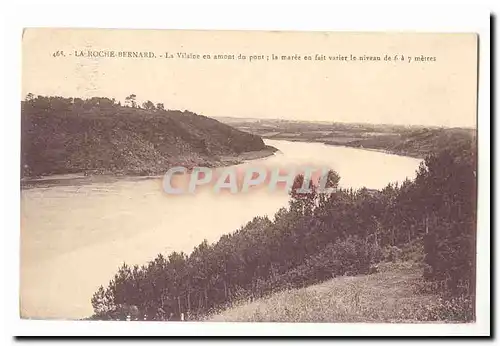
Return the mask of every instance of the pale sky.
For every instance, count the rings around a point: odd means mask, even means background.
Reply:
[[[264,118],[302,120],[476,127],[477,53],[477,38],[476,34],[326,33],[195,31],[48,29],[26,29],[23,38],[23,97],[29,92],[49,96],[82,97],[104,96],[123,101],[130,94],[135,94],[140,102],[147,100],[164,103],[167,109],[185,109],[208,116]],[[75,57],[75,51],[127,51],[153,51],[157,58],[101,58]],[[240,53],[247,56],[264,54],[264,61],[202,59],[203,54],[234,54],[236,58]],[[182,52],[200,54],[200,59],[171,59],[159,58],[167,52],[175,54]],[[272,61],[271,54],[279,56],[296,54],[302,57],[300,61]],[[434,62],[408,62],[408,57],[423,56],[437,58]],[[330,61],[327,56],[357,56],[358,61]],[[385,54],[391,57],[404,55],[405,62],[383,61]],[[382,61],[376,62],[358,60],[362,55],[382,57]],[[66,57],[52,57],[55,51],[64,51]],[[315,54],[323,54],[327,60],[315,61]],[[304,61],[304,55],[312,56],[313,61]]]

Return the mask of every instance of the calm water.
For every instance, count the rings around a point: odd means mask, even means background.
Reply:
[[[167,253],[175,250],[189,252],[205,238],[211,242],[217,240],[222,234],[234,231],[257,215],[267,215],[272,217],[279,208],[287,205],[288,197],[284,192],[270,193],[263,188],[246,194],[228,195],[217,195],[205,190],[193,196],[169,196],[162,192],[162,179],[128,178],[110,178],[96,177],[44,182],[21,192],[21,309],[23,317],[64,318],[82,318],[92,314],[90,299],[100,284],[105,287],[123,261],[129,264],[144,264],[160,253]],[[267,144],[274,146],[280,150],[274,156],[240,165],[239,169],[253,163],[273,167],[284,167],[292,165],[314,165],[331,167],[340,174],[342,187],[384,188],[388,182],[403,181],[406,177],[413,178],[421,160],[371,151],[309,143],[266,140]]]

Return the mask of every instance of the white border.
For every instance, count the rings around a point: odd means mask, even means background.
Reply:
[[[4,90],[0,93],[5,109],[2,119],[3,162],[2,179],[4,190],[2,203],[4,244],[4,263],[8,264],[2,285],[6,304],[3,317],[11,335],[115,335],[123,336],[144,335],[164,336],[173,335],[343,335],[389,335],[412,336],[449,335],[489,335],[490,225],[489,183],[490,175],[490,117],[490,49],[489,10],[476,7],[451,5],[413,6],[370,4],[353,4],[346,6],[284,3],[257,5],[235,6],[235,0],[224,6],[203,3],[198,5],[185,1],[175,7],[170,4],[147,6],[143,2],[119,1],[107,2],[88,0],[76,5],[66,1],[53,5],[42,5],[35,2],[7,7],[4,13],[6,21],[2,59],[5,67]],[[19,196],[19,112],[21,57],[20,40],[23,27],[73,27],[177,29],[201,29],[351,31],[475,32],[480,34],[479,141],[479,177],[478,248],[477,323],[463,325],[441,324],[350,324],[204,323],[162,323],[146,322],[122,323],[19,320],[18,304],[20,203]]]

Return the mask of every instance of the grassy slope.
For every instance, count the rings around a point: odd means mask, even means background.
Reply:
[[[411,322],[432,320],[433,313],[440,304],[440,300],[436,295],[430,294],[417,293],[422,282],[422,272],[419,266],[410,262],[381,264],[379,272],[375,274],[350,277],[345,276],[332,279],[323,283],[300,289],[295,289],[277,293],[268,297],[237,305],[227,310],[209,317],[208,321],[242,322],[246,321],[255,322]]]

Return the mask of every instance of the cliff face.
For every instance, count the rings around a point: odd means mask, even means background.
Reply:
[[[210,118],[189,112],[139,109],[112,104],[100,105],[77,104],[69,101],[56,103],[50,98],[44,98],[43,103],[38,99],[28,102],[22,102],[22,140],[21,171],[23,176],[37,176],[55,174],[85,172],[89,173],[146,174],[162,174],[170,167],[176,165],[193,166],[197,165],[212,166],[218,165],[222,156],[236,156],[244,152],[261,150],[266,147],[260,137],[240,131]],[[55,98],[60,101],[68,99]]]

